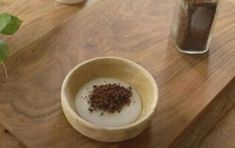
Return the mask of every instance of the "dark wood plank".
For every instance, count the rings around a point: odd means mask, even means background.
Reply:
[[[235,109],[235,105],[232,110],[223,118],[209,134],[205,136],[205,137],[201,142],[200,148],[212,148],[210,147],[217,148],[222,148],[220,147],[229,148],[234,148],[235,146]]]
[[[229,120],[233,120],[231,115],[227,115],[231,110],[234,106],[235,109],[235,77],[216,97],[204,110],[205,111],[201,112],[192,124],[177,138],[171,146],[171,147],[178,148],[186,148],[188,147],[193,148],[197,148],[201,146],[203,147],[205,146],[209,146],[209,143],[214,143],[219,147],[224,147],[229,148],[226,146],[222,146],[223,141],[228,137],[224,135],[224,140],[223,138],[223,134],[219,135],[221,136],[221,142],[220,140],[215,138],[215,134],[219,132],[218,127],[222,127],[225,129],[233,126],[235,124]],[[232,142],[227,142],[228,146],[233,144],[234,142],[230,141]],[[228,133],[228,134],[233,132],[232,131]],[[217,127],[214,129],[215,125]],[[220,145],[218,144],[221,143]]]
[[[0,124],[0,147],[3,148],[25,148],[25,146],[15,137],[10,133],[9,132],[6,128],[5,130]]]

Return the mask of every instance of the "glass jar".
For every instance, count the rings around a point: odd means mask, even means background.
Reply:
[[[210,41],[211,35],[211,31],[214,25],[215,17],[217,13],[218,7],[218,1],[220,0],[178,0],[174,18],[173,21],[171,34],[173,42],[176,46],[179,51],[184,53],[193,54],[201,54],[207,52],[209,48]]]

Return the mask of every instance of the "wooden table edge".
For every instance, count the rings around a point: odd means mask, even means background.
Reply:
[[[179,148],[186,147],[194,147],[196,148],[200,146],[200,141],[206,136],[208,132],[210,132],[225,115],[232,109],[235,104],[235,99],[232,98],[235,96],[235,77],[233,77],[233,78],[216,96],[195,118],[192,121],[180,134],[170,145],[169,147]]]

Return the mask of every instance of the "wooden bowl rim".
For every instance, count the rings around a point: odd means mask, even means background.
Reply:
[[[138,64],[134,62],[127,59],[121,58],[119,57],[107,56],[105,57],[99,57],[90,59],[83,62],[74,67],[66,76],[63,82],[61,92],[61,101],[63,109],[66,107],[71,115],[72,116],[76,119],[83,125],[90,128],[94,129],[107,130],[123,130],[135,127],[140,124],[144,122],[150,118],[154,113],[156,109],[158,101],[159,96],[158,91],[158,87],[154,79],[150,73],[144,68]],[[142,71],[143,71],[144,75],[145,76],[150,80],[154,91],[154,96],[153,100],[154,102],[149,110],[149,111],[143,118],[139,119],[132,123],[128,125],[117,127],[104,127],[97,125],[94,124],[87,121],[78,115],[70,106],[66,98],[65,92],[64,91],[69,79],[76,70],[83,65],[84,65],[91,62],[102,60],[108,60],[106,59],[113,60],[118,60],[131,65],[132,66],[136,67]]]

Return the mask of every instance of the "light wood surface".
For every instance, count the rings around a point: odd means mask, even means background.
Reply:
[[[8,12],[12,14],[16,15],[23,21],[23,25],[19,31],[13,36],[15,37],[9,36],[0,36],[2,38],[6,38],[8,42],[10,49],[10,54],[12,55],[19,51],[27,50],[29,47],[27,46],[32,46],[36,44],[46,35],[51,33],[58,28],[60,28],[63,23],[66,23],[69,18],[74,15],[78,12],[94,4],[97,0],[91,0],[85,4],[71,5],[69,6],[60,4],[55,2],[55,0],[47,0],[49,1],[41,0],[19,0],[21,1],[13,0],[0,0],[0,12]]]
[[[212,41],[210,54],[199,56],[191,56],[178,53],[169,40],[169,31],[173,10],[174,2],[170,0],[101,0],[88,7],[78,6],[65,6],[57,5],[53,1],[3,0],[2,10],[8,10],[18,14],[25,22],[20,31],[14,36],[7,38],[13,53],[6,63],[10,78],[5,81],[3,71],[0,72],[0,123],[28,147],[72,147],[83,147],[87,148],[108,146],[113,147],[158,147],[163,148],[169,146],[186,129],[192,124],[195,119],[216,97],[235,76],[235,8],[235,4],[225,0],[221,2],[221,7]],[[86,138],[75,131],[66,120],[62,112],[60,102],[60,90],[64,77],[70,69],[79,63],[90,58],[106,55],[118,56],[130,59],[139,63],[152,73],[159,86],[160,94],[159,105],[151,126],[142,134],[136,138],[127,142],[110,144],[97,142]]]

